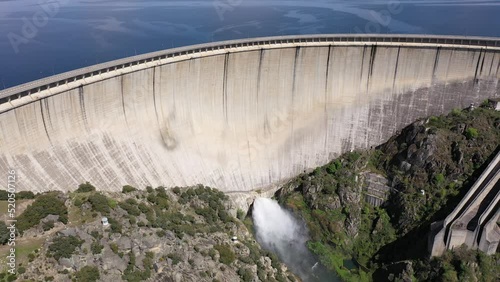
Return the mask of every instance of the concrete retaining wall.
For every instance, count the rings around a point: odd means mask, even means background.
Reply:
[[[296,43],[233,47],[148,61],[127,67],[53,84],[47,89],[38,85],[18,88],[29,95],[16,95],[12,89],[0,93],[3,102],[0,106],[0,172],[12,168],[17,170],[21,190],[73,190],[79,183],[90,181],[103,190],[119,190],[124,183],[143,188],[147,185],[183,186],[200,183],[229,191],[245,191],[271,186],[311,168],[324,164],[341,153],[355,148],[366,148],[382,143],[398,130],[420,117],[448,112],[452,109],[500,96],[500,48],[463,45],[448,46],[434,43],[354,42],[294,42]]]

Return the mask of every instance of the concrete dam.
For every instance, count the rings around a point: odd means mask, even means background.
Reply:
[[[488,98],[500,97],[500,38],[402,35],[313,35],[248,39],[213,43],[166,50],[118,60],[77,70],[0,91],[0,171],[17,170],[19,191],[72,190],[87,180],[102,190],[120,190],[122,185],[129,184],[142,189],[146,186],[186,186],[200,183],[229,192],[241,192],[272,187],[304,171],[326,163],[343,152],[378,145],[417,118],[445,113],[454,108],[465,107]]]

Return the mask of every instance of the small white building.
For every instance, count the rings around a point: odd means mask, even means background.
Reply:
[[[101,222],[103,226],[108,226],[109,225],[108,218],[106,217],[102,217]]]

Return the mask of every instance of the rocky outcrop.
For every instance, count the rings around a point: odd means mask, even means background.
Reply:
[[[45,234],[47,239],[38,252],[32,254],[32,258],[24,273],[19,277],[23,279],[36,279],[40,277],[52,277],[56,281],[70,281],[79,270],[88,265],[98,269],[101,281],[134,281],[139,276],[141,280],[154,281],[265,281],[275,279],[288,281],[294,277],[277,258],[259,247],[252,235],[241,221],[229,215],[228,211],[235,208],[228,197],[214,189],[198,186],[190,189],[177,189],[166,191],[162,188],[138,191],[128,194],[100,194],[109,205],[109,212],[104,212],[111,224],[104,226],[101,222],[101,217],[96,210],[108,208],[97,207],[94,202],[87,202],[93,193],[81,195],[75,193],[71,198],[79,198],[82,202],[77,210],[70,210],[86,217],[85,223],[62,226],[55,232]],[[70,253],[63,249],[56,257],[54,249],[59,249],[57,238],[76,238],[74,251]],[[42,221],[57,220],[53,216],[49,216]],[[70,213],[70,218],[76,216]]]

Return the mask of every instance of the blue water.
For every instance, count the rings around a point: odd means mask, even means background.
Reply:
[[[365,0],[361,1],[333,0],[306,1],[302,0],[201,0],[197,1],[105,0],[0,0],[0,89],[70,70],[132,55],[174,47],[206,42],[260,36],[324,33],[409,33],[500,36],[500,1],[466,0],[407,0],[397,1]]]

